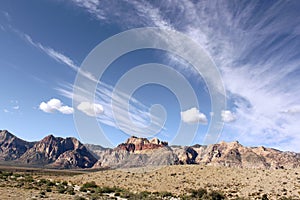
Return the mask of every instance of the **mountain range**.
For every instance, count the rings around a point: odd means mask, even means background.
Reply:
[[[105,148],[99,145],[87,144],[83,144],[75,138],[69,137],[65,138],[57,137],[50,135],[39,141],[33,142],[27,142],[17,137],[6,130],[0,131],[0,159],[1,163],[11,163],[17,165],[34,166],[50,168],[68,169],[81,168],[124,168],[137,167],[192,164],[199,165],[224,166],[229,167],[248,168],[271,169],[295,168],[300,167],[300,153],[290,152],[285,152],[270,148],[262,147],[246,147],[237,142],[221,142],[216,144],[208,145],[178,146],[169,146],[167,142],[163,142],[156,138],[149,139],[145,138],[130,137],[123,143],[114,148]]]

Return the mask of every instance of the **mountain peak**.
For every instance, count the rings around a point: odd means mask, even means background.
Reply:
[[[4,139],[9,137],[9,138],[13,137],[17,137],[12,134],[7,130],[0,130],[0,140]]]
[[[57,168],[71,168],[78,167],[83,168],[90,167],[96,162],[96,158],[91,154],[81,142],[75,138],[71,137],[64,138],[60,137],[56,137],[52,134],[45,137],[41,140],[36,143],[32,148],[27,151],[21,156],[20,161],[27,164],[40,165],[45,165],[54,166]]]
[[[4,160],[5,161],[18,159],[20,157],[30,148],[34,145],[32,144],[34,143],[25,141],[17,137],[8,131],[6,130],[1,130],[0,133],[0,148],[1,152],[0,156],[0,160]]]

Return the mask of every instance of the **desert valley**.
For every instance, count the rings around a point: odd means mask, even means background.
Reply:
[[[132,137],[115,148],[104,148],[98,145],[88,144],[83,144],[75,138],[61,138],[50,135],[37,142],[28,142],[16,137],[4,129],[0,134],[0,146],[1,170],[0,187],[2,198],[13,199],[22,194],[27,199],[51,198],[56,199],[300,199],[300,154],[291,152],[284,152],[274,149],[262,147],[245,147],[237,142],[221,142],[217,144],[205,146],[201,145],[187,146],[169,146],[167,142],[163,142],[156,138],[151,139]]]

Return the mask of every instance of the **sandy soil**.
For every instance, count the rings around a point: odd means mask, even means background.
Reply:
[[[39,190],[18,188],[8,187],[0,187],[0,199],[3,200],[26,200],[41,199],[56,200],[60,199],[67,200],[74,200],[74,196],[70,195],[61,194],[57,193],[48,193],[45,195],[41,195]]]
[[[245,197],[252,199],[261,199],[263,194],[267,194],[270,199],[278,199],[281,197],[293,197],[293,199],[300,199],[300,169],[296,169],[286,170],[288,169],[273,170],[239,169],[220,167],[216,167],[193,165],[186,165],[182,166],[169,166],[154,170],[150,170],[145,168],[133,169],[128,171],[110,170],[75,176],[68,179],[72,183],[80,184],[91,181],[95,181],[100,186],[116,186],[128,189],[132,191],[168,191],[177,194],[185,194],[190,189],[205,188],[209,190],[213,190],[222,191],[228,198]]]

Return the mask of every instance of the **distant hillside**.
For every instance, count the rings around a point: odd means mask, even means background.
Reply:
[[[47,167],[52,168],[123,168],[147,166],[180,165],[188,164],[218,166],[223,166],[239,168],[279,169],[286,168],[296,168],[300,167],[300,154],[292,152],[283,152],[275,149],[262,147],[245,147],[238,142],[221,142],[217,144],[208,145],[178,146],[169,146],[167,142],[163,142],[156,138],[149,140],[145,138],[130,137],[128,140],[120,144],[115,148],[104,148],[98,145],[88,144],[83,144],[75,138],[63,138],[50,135],[37,142],[28,142],[18,138],[4,129],[0,134],[0,161],[5,162],[13,162],[24,165],[30,165]]]
[[[38,166],[42,166],[60,168],[88,168],[92,167],[97,160],[86,148],[82,143],[75,138],[66,138],[66,139],[50,135],[37,142],[32,143],[24,141],[18,138],[12,134],[5,130],[0,132],[1,147],[0,158],[5,158],[2,160],[13,161],[21,164]]]
[[[18,138],[12,134],[5,130],[1,131],[0,132],[0,160],[3,161],[9,161],[14,160],[19,158],[29,149],[34,146],[34,142],[28,142]]]

